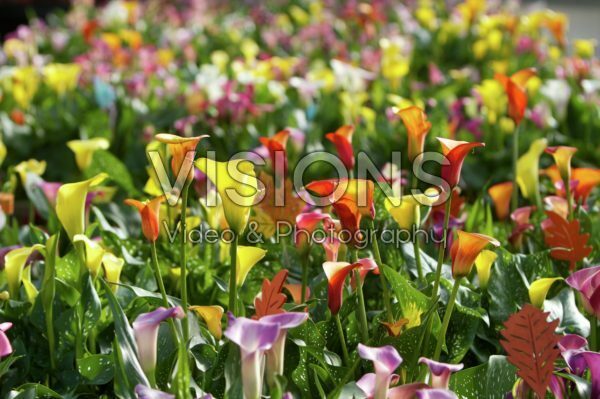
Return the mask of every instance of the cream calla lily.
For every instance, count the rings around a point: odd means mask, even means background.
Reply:
[[[75,235],[84,233],[85,229],[85,205],[86,197],[90,188],[98,185],[104,181],[108,175],[103,172],[87,180],[74,183],[64,184],[59,188],[56,201],[56,213],[62,225],[66,231],[71,241]]]
[[[435,189],[428,189],[424,194],[408,195],[403,196],[396,201],[392,201],[390,198],[386,198],[385,203],[385,207],[392,217],[398,224],[401,229],[411,229],[413,225],[420,226],[421,222],[421,217],[420,206],[422,205],[431,207],[439,200],[439,192]],[[399,206],[394,206],[392,202],[399,202]]]
[[[560,276],[555,278],[542,278],[535,281],[530,285],[529,290],[529,294],[530,302],[535,306],[539,308],[543,308],[543,304],[548,292],[555,281],[563,280]]]
[[[82,171],[88,168],[91,164],[94,152],[98,150],[105,150],[109,148],[110,144],[106,138],[94,138],[86,140],[72,140],[67,142],[67,146],[72,150],[75,155],[77,165]]]
[[[479,280],[479,284],[481,288],[486,288],[488,284],[491,273],[491,269],[494,263],[498,256],[496,252],[489,250],[483,250],[478,256],[475,261],[476,270]]]
[[[104,248],[97,242],[90,239],[83,234],[78,234],[73,237],[73,243],[80,242],[84,243],[86,262],[86,266],[92,276],[96,277],[100,268],[102,264],[103,258],[106,252]]]
[[[238,286],[242,286],[250,270],[265,256],[267,251],[261,248],[248,246],[237,246],[237,264],[236,283]]]
[[[535,199],[536,204],[541,204],[539,189],[539,159],[547,146],[547,140],[543,138],[534,141],[527,152],[517,160],[517,182],[523,196],[528,199]]]
[[[4,270],[9,291],[11,298],[17,298],[18,296],[19,289],[23,280],[23,276],[26,262],[29,257],[33,252],[44,248],[44,246],[40,244],[29,247],[23,247],[14,249],[5,255],[5,268]]]
[[[115,293],[118,289],[118,283],[120,282],[120,278],[121,272],[125,262],[124,259],[120,258],[109,252],[105,252],[102,257],[101,262],[104,270],[104,274],[106,279],[111,285],[111,290]]]
[[[23,186],[25,186],[27,179],[27,174],[30,173],[40,176],[44,174],[47,165],[45,161],[39,161],[35,159],[28,159],[30,160],[20,162],[14,169],[19,175]]]
[[[246,228],[252,204],[254,205],[256,196],[259,192],[258,187],[258,180],[255,173],[253,164],[247,160],[238,159],[225,162],[219,162],[211,159],[203,158],[199,158],[195,163],[200,170],[205,173],[216,187],[221,198],[226,219],[230,228],[238,235],[242,233]]]
[[[196,314],[204,320],[211,334],[218,340],[220,340],[222,335],[222,327],[221,320],[224,313],[224,309],[220,306],[214,305],[209,306],[191,306],[190,310],[194,311]]]

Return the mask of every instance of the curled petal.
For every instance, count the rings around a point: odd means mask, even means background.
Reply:
[[[32,253],[41,249],[45,246],[38,244],[31,247],[21,247],[11,250],[4,255],[4,263],[5,261],[4,269],[7,283],[11,299],[12,298],[17,298],[21,284],[23,280],[23,274],[26,264]]]
[[[504,182],[492,186],[488,189],[488,193],[493,201],[498,219],[502,220],[508,217],[510,209],[510,202],[513,189],[513,182]]]
[[[136,200],[130,199],[125,200],[125,204],[136,207],[140,214],[142,222],[142,231],[147,240],[154,242],[158,239],[160,232],[160,222],[159,218],[160,212],[160,207],[165,198],[163,195],[146,202],[141,202]]]
[[[82,171],[88,168],[92,162],[93,154],[98,150],[105,150],[109,148],[110,142],[105,138],[94,138],[86,140],[74,140],[67,142],[67,145],[75,155],[76,162],[78,167]]]
[[[439,389],[448,389],[450,377],[453,372],[459,371],[463,369],[464,365],[462,364],[449,364],[436,361],[423,357],[419,358],[419,362],[427,365],[430,371],[431,375],[430,385],[434,388]]]
[[[266,255],[267,251],[261,248],[257,247],[243,246],[239,245],[237,248],[237,255],[236,259],[237,265],[236,284],[239,286],[242,286],[248,274],[253,267]]]
[[[441,176],[451,187],[455,187],[458,183],[460,179],[460,176],[463,163],[466,157],[473,148],[484,147],[486,144],[477,142],[472,143],[447,139],[443,138],[438,138],[442,146],[442,152],[446,157],[448,161],[448,164],[442,165],[441,172]]]
[[[447,389],[423,389],[416,391],[416,398],[419,399],[457,399],[457,396],[451,391]]]
[[[141,384],[137,384],[135,388],[135,392],[138,398],[139,399],[175,399],[175,395],[170,394],[157,390],[147,387]]]
[[[275,341],[279,337],[280,328],[278,324],[265,322],[261,320],[254,320],[242,317],[235,318],[231,313],[228,314],[229,322],[228,327],[224,333],[225,336],[241,348],[243,354],[250,354],[270,349]]]
[[[12,327],[12,323],[8,322],[0,323],[0,358],[8,355],[12,353],[13,351],[10,341],[7,336],[5,332]]]
[[[452,260],[452,272],[454,278],[465,277],[469,274],[475,260],[479,254],[487,245],[491,244],[498,247],[500,244],[497,240],[486,235],[474,233],[469,233],[459,230],[457,232],[457,238],[451,248],[450,253]]]
[[[572,173],[571,180],[577,182],[574,192],[575,201],[585,204],[589,196],[592,191],[596,186],[600,185],[600,169],[586,168],[573,168]]]
[[[489,250],[484,250],[476,257],[475,264],[480,285],[483,289],[487,287],[491,272],[491,269],[494,263],[498,256],[496,252]]]
[[[361,358],[372,361],[373,362],[376,373],[382,373],[391,374],[399,367],[403,360],[394,347],[388,345],[381,347],[371,347],[358,343],[358,353]]]
[[[287,173],[287,159],[286,146],[290,132],[287,128],[275,134],[272,138],[260,137],[259,140],[263,146],[267,148],[273,169],[277,169],[279,173],[279,169],[280,167],[284,177]],[[281,164],[280,158],[282,154],[283,165],[279,165]]]
[[[520,157],[517,162],[517,182],[520,190],[523,196],[528,199],[535,199],[539,194],[539,160],[541,155],[547,147],[547,139],[542,138],[534,141],[531,145],[527,152]]]
[[[562,278],[558,277],[556,278],[542,278],[535,281],[530,285],[529,290],[529,294],[530,302],[535,306],[542,309],[545,298],[553,283],[557,281],[562,280]]]
[[[570,182],[571,178],[571,159],[573,155],[577,152],[577,148],[573,147],[565,146],[557,146],[555,147],[548,147],[545,151],[553,156],[557,167],[562,178],[564,182]]]
[[[354,130],[354,126],[350,125],[344,125],[335,132],[326,134],[325,137],[334,144],[337,150],[339,156],[341,160],[344,165],[348,170],[353,170],[355,161],[354,154],[352,144],[352,137]]]
[[[118,289],[118,284],[120,281],[120,277],[123,266],[125,262],[122,258],[118,257],[111,253],[107,252],[102,256],[102,263],[106,279],[111,285],[112,292],[116,292]]]
[[[350,199],[356,203],[362,216],[366,216],[374,218],[375,214],[374,201],[374,185],[373,181],[362,179],[328,179],[326,180],[314,181],[305,186],[306,189],[322,197],[328,197],[329,203],[334,204],[343,198]]]
[[[213,336],[218,340],[220,340],[222,336],[222,332],[221,321],[224,311],[224,309],[220,306],[214,305],[209,306],[191,306],[189,309],[193,311],[206,322],[208,329]]]
[[[322,265],[328,280],[328,306],[332,314],[337,314],[341,308],[343,295],[344,282],[349,273],[359,265],[357,264],[350,264],[346,262],[326,262]]]
[[[431,128],[431,123],[427,120],[427,116],[421,108],[414,106],[409,107],[401,110],[397,113],[407,130],[408,140],[408,153],[409,161],[413,161],[417,156],[423,152],[424,148],[424,142],[427,134]]]
[[[85,252],[85,256],[86,266],[92,276],[97,276],[99,270],[102,263],[103,257],[106,251],[97,241],[89,239],[88,237],[82,234],[78,234],[73,237],[73,242],[81,242],[84,244]]]

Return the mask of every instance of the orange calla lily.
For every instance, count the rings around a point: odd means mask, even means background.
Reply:
[[[344,125],[337,129],[335,132],[326,134],[325,137],[335,145],[339,156],[343,164],[349,170],[353,170],[355,163],[355,159],[352,144],[352,138],[355,127],[352,125]]]
[[[204,135],[195,137],[183,137],[166,133],[160,133],[155,136],[157,141],[167,144],[172,157],[171,162],[171,166],[174,176],[177,177],[187,158],[188,160],[190,169],[187,181],[193,180],[193,164],[196,148],[201,139],[208,137],[208,135]]]
[[[568,146],[556,146],[554,147],[548,147],[544,152],[551,154],[554,158],[557,167],[559,172],[562,179],[565,184],[571,180],[571,159],[573,155],[577,152],[577,148]]]
[[[222,331],[221,320],[224,313],[224,309],[220,306],[214,305],[207,306],[190,306],[189,309],[193,311],[197,315],[204,320],[210,333],[218,340],[220,340],[222,335]]]
[[[564,46],[566,42],[565,39],[565,34],[568,23],[568,19],[566,15],[562,13],[556,13],[552,12],[547,15],[544,22],[547,28],[551,33],[560,46]]]
[[[361,264],[352,264],[345,262],[326,262],[322,265],[328,280],[328,306],[332,314],[334,315],[338,313],[341,307],[343,299],[343,289],[346,278],[350,272]]]
[[[573,168],[571,179],[577,182],[574,192],[575,201],[585,204],[589,195],[596,186],[600,184],[600,169],[586,168]]]
[[[352,199],[357,205],[361,215],[374,218],[375,214],[374,199],[374,184],[371,180],[357,179],[326,179],[312,182],[305,186],[306,189],[322,197],[329,197],[329,203],[334,204],[344,197]]]
[[[475,233],[470,233],[459,230],[457,232],[457,239],[454,241],[450,251],[452,262],[452,274],[455,279],[468,276],[477,257],[487,245],[491,244],[498,247],[500,244],[497,240],[486,235]]]
[[[283,153],[283,171],[284,177],[287,173],[287,158],[286,147],[290,132],[287,128],[275,134],[272,138],[260,137],[259,140],[267,149],[269,153],[271,160],[271,164],[274,170],[280,167],[280,162],[278,159],[278,153]]]
[[[340,220],[342,228],[347,231],[350,236],[346,241],[350,244],[356,244],[359,237],[360,223],[362,216],[356,203],[351,197],[344,197],[333,205],[333,207]]]
[[[509,106],[508,114],[517,126],[520,124],[524,116],[528,101],[527,94],[525,90],[525,85],[530,78],[536,74],[536,70],[533,68],[528,68],[519,71],[510,76],[511,77],[498,73],[495,74],[495,79],[497,80],[503,85],[508,98]]]
[[[492,186],[488,189],[488,193],[492,199],[494,204],[497,216],[499,220],[504,220],[509,214],[511,197],[513,189],[513,182],[503,182]]]
[[[462,166],[465,158],[472,149],[478,147],[484,147],[486,143],[475,142],[471,143],[463,141],[459,141],[442,138],[438,138],[442,146],[442,152],[449,162],[449,165],[442,165],[441,172],[441,177],[449,184],[452,189],[454,187],[459,183]]]
[[[407,131],[408,139],[408,157],[411,162],[420,154],[423,152],[425,139],[427,134],[431,128],[431,123],[427,120],[427,116],[423,110],[415,105],[401,110],[397,114],[401,119]]]
[[[159,212],[161,203],[165,200],[165,196],[160,196],[149,201],[143,202],[132,199],[126,199],[125,204],[136,207],[140,213],[142,221],[142,231],[144,235],[149,241],[154,242],[157,240],[160,232]]]

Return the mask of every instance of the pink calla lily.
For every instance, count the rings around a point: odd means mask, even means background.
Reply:
[[[388,345],[381,347],[370,347],[362,344],[358,344],[358,353],[361,358],[372,361],[375,369],[374,389],[372,393],[374,399],[387,399],[390,384],[394,377],[394,372],[403,361],[394,347]],[[366,388],[372,380],[371,375],[364,380],[361,379],[361,385]],[[371,392],[365,392],[367,395]]]
[[[12,327],[12,323],[8,322],[0,323],[0,358],[8,355],[12,353],[13,351],[10,340],[8,338],[5,332]]]
[[[464,364],[449,364],[436,361],[423,357],[419,358],[419,362],[427,365],[430,371],[430,384],[432,388],[436,389],[440,389],[447,390],[449,386],[449,382],[451,374],[462,369]]]

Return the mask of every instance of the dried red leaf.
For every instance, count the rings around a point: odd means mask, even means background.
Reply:
[[[255,308],[255,314],[252,319],[259,319],[265,316],[283,313],[286,311],[282,307],[286,301],[286,295],[280,292],[282,289],[288,274],[288,270],[281,270],[273,277],[271,281],[265,278],[263,281],[261,295],[256,298],[254,302]]]
[[[568,261],[570,262],[570,271],[574,270],[577,262],[582,260],[592,252],[592,246],[586,246],[590,236],[588,233],[580,234],[580,224],[578,220],[568,221],[558,214],[552,211],[546,211],[547,218],[542,224],[542,228],[544,232],[544,238],[547,245],[552,248],[550,254],[554,259]]]
[[[526,304],[520,311],[514,314],[504,323],[505,329],[500,332],[504,339],[499,341],[508,354],[508,361],[519,369],[517,373],[533,390],[540,399],[544,398],[554,370],[554,362],[559,355],[559,351],[556,345],[560,337],[554,332],[559,322],[558,318],[551,322],[546,321],[549,313],[545,313],[530,304]]]

